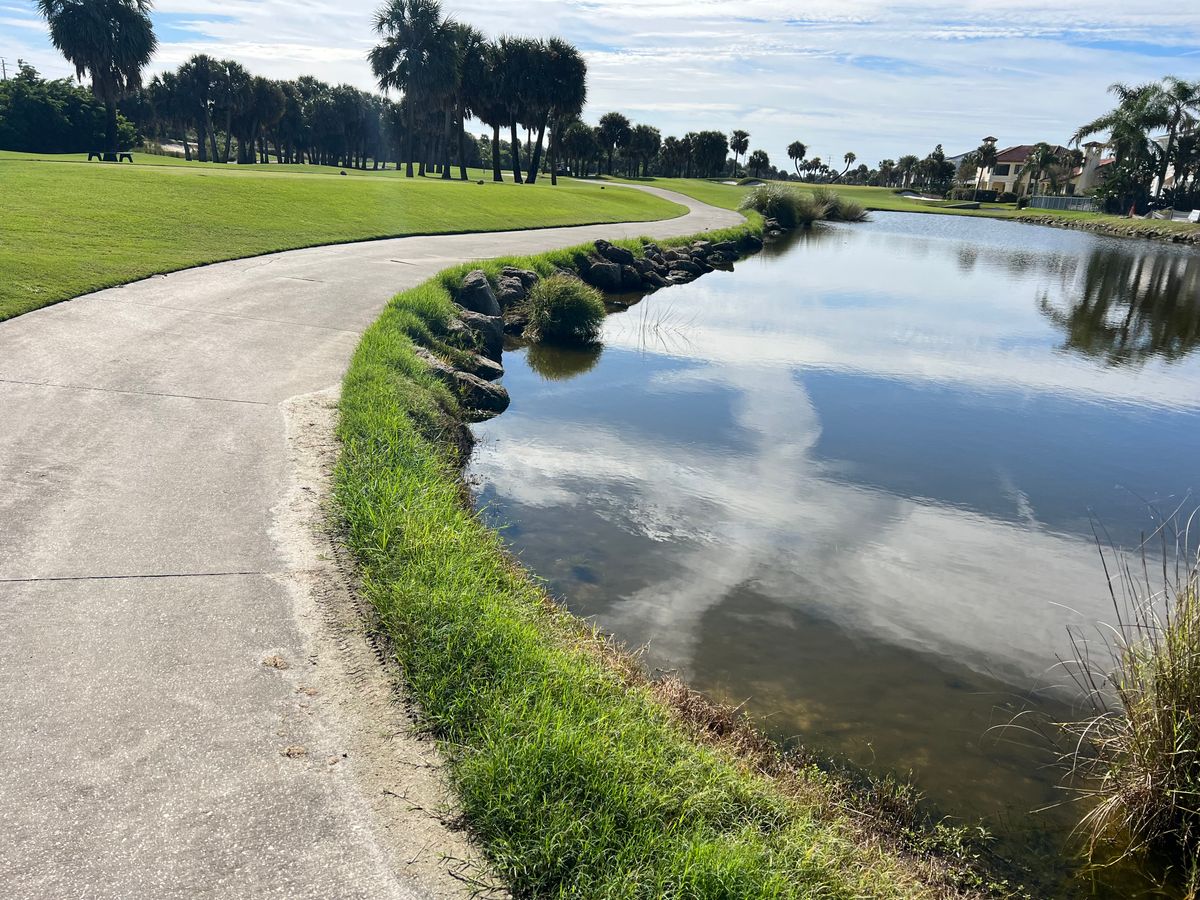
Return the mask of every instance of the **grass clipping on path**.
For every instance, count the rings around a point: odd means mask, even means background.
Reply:
[[[734,741],[682,713],[696,697],[680,687],[645,682],[634,663],[548,599],[543,589],[507,555],[497,534],[480,523],[466,502],[460,471],[461,426],[453,400],[413,353],[413,340],[438,348],[453,308],[448,285],[456,285],[463,267],[396,297],[361,342],[344,382],[338,433],[344,447],[336,475],[336,498],[345,522],[347,544],[360,560],[363,590],[379,612],[424,721],[441,742],[466,820],[499,873],[518,897],[672,898],[929,897],[957,895],[923,877],[921,860],[902,856],[871,831],[852,823],[836,784],[815,769],[795,768],[776,778],[764,772],[763,755],[737,753]],[[585,252],[579,248],[524,260],[491,260],[483,266],[491,274],[510,261],[547,275]]]

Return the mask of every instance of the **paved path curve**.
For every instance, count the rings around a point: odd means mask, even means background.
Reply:
[[[27,898],[108,897],[424,897],[434,892],[417,878],[394,871],[354,780],[327,777],[324,759],[289,758],[280,747],[329,745],[322,713],[297,714],[296,684],[261,664],[266,655],[302,660],[307,644],[287,582],[289,556],[273,530],[292,481],[283,408],[286,400],[337,385],[359,337],[392,295],[459,261],[499,255],[533,253],[604,237],[681,235],[739,223],[742,217],[660,189],[642,188],[689,207],[689,214],[667,221],[473,235],[418,237],[292,251],[158,276],[23,315],[0,325],[0,895]]]

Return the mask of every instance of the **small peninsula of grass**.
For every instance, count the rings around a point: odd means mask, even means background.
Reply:
[[[134,165],[87,163],[84,155],[43,156],[0,151],[0,194],[5,200],[0,223],[0,320],[95,290],[190,266],[308,246],[417,234],[487,231],[660,219],[682,214],[685,208],[640,191],[616,190],[585,182],[525,185],[398,178],[396,172],[360,172],[342,178],[336,168],[308,166],[214,166],[136,153]]]
[[[943,831],[911,823],[891,834],[844,783],[810,765],[789,765],[729,719],[715,714],[684,687],[647,682],[634,662],[548,598],[542,585],[506,553],[500,536],[480,522],[465,499],[460,470],[467,438],[456,399],[416,353],[418,346],[452,354],[453,292],[470,269],[481,269],[493,279],[506,264],[534,270],[544,278],[579,264],[592,247],[580,247],[523,259],[500,259],[460,266],[395,297],[364,336],[344,380],[338,429],[343,451],[336,472],[335,496],[347,544],[360,564],[364,594],[378,612],[425,724],[442,743],[465,820],[517,897],[606,898],[889,898],[979,896],[986,892],[952,860],[960,846]],[[738,239],[762,225],[754,216],[751,226],[703,236],[714,241]],[[640,254],[641,241],[620,244]]]

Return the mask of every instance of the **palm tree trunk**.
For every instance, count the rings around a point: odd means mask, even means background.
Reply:
[[[444,133],[441,150],[442,169],[441,174],[441,180],[451,180],[451,142],[454,120],[453,105],[447,105],[444,114]]]
[[[220,161],[220,156],[218,151],[217,136],[216,131],[213,125],[210,112],[205,111],[205,119],[206,131],[209,140],[211,153],[211,161],[215,163]]]
[[[460,172],[460,180],[464,181],[468,180],[468,176],[466,164],[465,139],[465,122],[460,103],[457,120],[458,130],[457,138],[458,140],[458,160]]]
[[[414,177],[413,161],[414,156],[415,122],[414,106],[411,98],[407,98],[407,112],[406,116],[407,122],[405,139],[406,147],[406,177],[410,178]]]
[[[559,129],[556,123],[552,123],[550,130],[549,161],[551,176],[551,182],[552,186],[557,186],[558,152],[558,135]]]
[[[501,163],[500,130],[500,126],[498,122],[493,125],[492,150],[492,158],[493,182],[502,182]]]
[[[204,163],[208,161],[208,150],[206,122],[203,118],[197,121],[197,145],[199,162]]]
[[[108,99],[105,103],[106,125],[106,160],[110,154],[115,162],[118,149],[118,131],[116,102]]]
[[[1157,199],[1161,198],[1164,191],[1166,172],[1169,165],[1176,134],[1176,126],[1172,126],[1168,131],[1168,138],[1166,146],[1163,153],[1163,157],[1158,172],[1158,182],[1155,197]]]
[[[523,184],[522,179],[520,157],[520,146],[518,132],[518,127],[514,118],[510,122],[511,150],[513,175],[515,184]]]
[[[533,146],[532,157],[527,182],[531,184],[535,183],[541,161],[542,147],[546,129],[546,121],[544,118],[539,126],[537,139]]]

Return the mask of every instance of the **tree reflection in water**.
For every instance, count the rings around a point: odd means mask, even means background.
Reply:
[[[1045,291],[1038,302],[1041,313],[1067,335],[1062,349],[1096,358],[1111,366],[1140,365],[1155,358],[1171,361],[1183,358],[1200,344],[1200,256],[1171,253],[1157,249],[1142,253],[1115,252],[1107,248],[1096,248],[1088,255],[1082,277],[1056,301]]]

